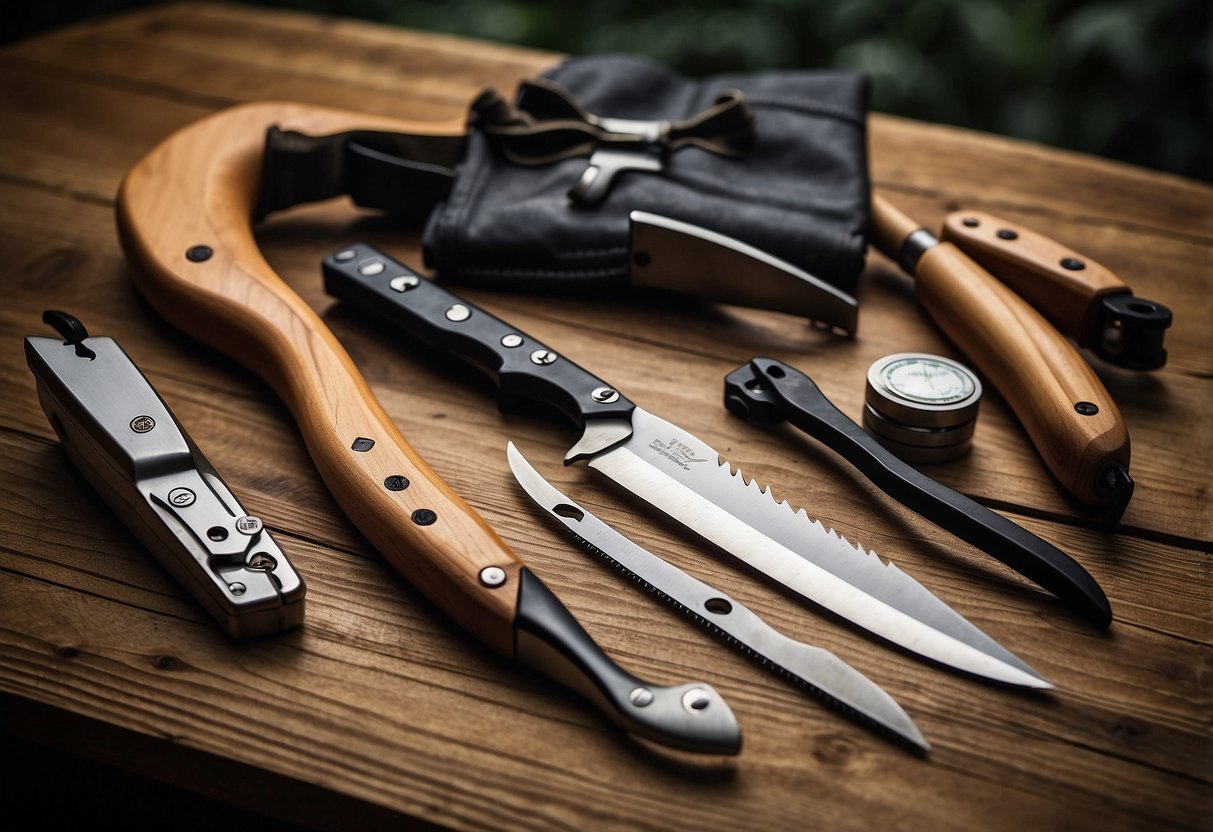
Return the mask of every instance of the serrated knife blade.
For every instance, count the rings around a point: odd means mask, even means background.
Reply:
[[[589,460],[590,466],[759,572],[818,605],[895,644],[946,665],[999,682],[1034,688],[1052,688],[1051,684],[900,569],[795,510],[728,465],[713,448],[686,431],[637,407],[633,414],[631,436]]]
[[[737,644],[742,650],[793,681],[808,687],[823,700],[865,723],[918,748],[928,751],[929,745],[906,711],[882,688],[825,649],[800,642],[777,631],[741,603],[669,563],[619,533],[543,479],[511,441],[506,448],[509,465],[520,486],[537,505],[563,525],[591,551],[611,563],[710,630]]]
[[[565,457],[566,463],[581,459],[707,539],[806,598],[889,641],[951,667],[1005,683],[1041,688],[1051,685],[896,568],[771,498],[769,493],[731,473],[714,450],[690,434],[643,411],[613,387],[523,332],[414,272],[371,246],[357,243],[324,259],[326,290],[435,347],[446,349],[474,363],[498,382],[503,407],[520,400],[537,400],[564,412],[582,429],[582,436]]]

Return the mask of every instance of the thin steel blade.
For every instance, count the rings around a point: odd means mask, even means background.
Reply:
[[[946,665],[1004,683],[1035,688],[1054,687],[1022,661],[987,636],[893,564],[854,544],[783,502],[776,502],[769,492],[730,467],[713,448],[682,429],[636,407],[632,421],[633,433],[625,440],[591,458],[589,465],[766,576],[851,622],[906,649]]]
[[[826,650],[796,641],[776,631],[743,605],[627,539],[548,483],[510,442],[507,451],[510,467],[522,488],[542,508],[572,532],[587,547],[708,628],[734,642],[767,665],[813,690],[819,696],[850,714],[925,751],[929,746],[912,720],[887,692]]]
[[[642,211],[632,211],[630,215],[630,256],[632,285],[668,289],[737,305],[799,314],[854,335],[857,327],[857,303],[854,297],[790,263],[739,240],[694,224]]]

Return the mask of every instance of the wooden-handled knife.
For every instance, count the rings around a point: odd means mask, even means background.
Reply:
[[[316,467],[342,508],[381,554],[444,612],[500,654],[543,671],[585,695],[626,730],[659,743],[692,751],[735,753],[741,745],[735,717],[719,695],[703,682],[667,687],[648,684],[621,669],[598,648],[570,614],[472,508],[447,486],[401,435],[337,340],[311,308],[281,280],[261,255],[251,231],[265,130],[269,124],[319,131],[364,128],[451,134],[463,131],[461,123],[417,123],[302,105],[263,103],[228,109],[185,127],[154,149],[129,172],[120,189],[117,209],[118,229],[138,287],[158,312],[188,334],[244,364],[273,387],[294,415]]]
[[[1107,526],[1119,520],[1132,493],[1133,481],[1129,475],[1130,445],[1128,433],[1115,402],[1078,352],[1042,315],[1013,290],[990,275],[950,241],[941,242],[879,195],[872,195],[875,245],[915,278],[917,296],[934,321],[995,386],[1019,418],[1052,473],[1070,493],[1086,504],[1102,508]]]

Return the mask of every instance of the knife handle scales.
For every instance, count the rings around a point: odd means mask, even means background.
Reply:
[[[990,276],[951,243],[936,244],[921,255],[915,272],[917,297],[944,333],[976,364],[1011,406],[1051,471],[1071,493],[1088,505],[1106,506],[1118,498],[1101,484],[1109,466],[1128,467],[1130,458],[1129,437],[1118,408],[1088,364],[1055,328],[1013,291]]]
[[[479,368],[497,383],[503,408],[515,401],[538,401],[561,410],[581,427],[589,420],[629,416],[635,405],[608,384],[531,337],[430,280],[424,279],[402,264],[368,244],[355,244],[332,254],[322,262],[326,291],[430,346],[453,353]]]
[[[426,463],[400,434],[343,348],[313,310],[274,272],[259,251],[249,222],[257,197],[260,161],[267,124],[320,132],[354,128],[425,129],[433,126],[303,105],[265,103],[232,108],[187,126],[151,151],[128,173],[120,189],[117,208],[119,232],[138,288],[157,311],[189,335],[242,363],[275,389],[295,417],[314,462],[340,506],[369,541],[407,579],[460,624],[505,657],[514,657],[513,630],[521,564],[501,539]],[[481,574],[490,566],[501,569],[488,574],[505,581],[482,581]]]
[[[1133,489],[1128,473],[1130,450],[1129,435],[1113,399],[1079,353],[1042,315],[1007,286],[998,281],[950,242],[939,242],[881,196],[872,195],[876,245],[915,277],[917,297],[935,322],[992,383],[1014,411],[1050,470],[1066,489],[1084,503],[1105,508],[1105,523],[1110,525],[1118,519]]]
[[[1133,297],[1133,291],[1108,268],[1039,233],[979,211],[959,211],[945,217],[941,238],[956,245],[979,265],[1018,293],[1063,333],[1095,351],[1105,361],[1131,369],[1155,369],[1165,364],[1164,332],[1172,323],[1171,310],[1156,302]]]

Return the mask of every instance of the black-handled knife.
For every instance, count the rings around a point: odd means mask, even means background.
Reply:
[[[513,399],[533,399],[558,407],[582,429],[581,437],[565,456],[566,464],[581,459],[628,490],[781,585],[889,641],[948,666],[1002,682],[1040,688],[1052,685],[900,570],[781,502],[723,461],[718,452],[688,432],[639,408],[612,387],[536,340],[367,245],[359,244],[340,250],[323,261],[326,291],[433,346],[447,349],[474,363],[497,381],[504,404]]]
[[[1112,620],[1108,598],[1092,576],[1075,560],[1046,541],[960,493],[918,472],[879,444],[828,400],[808,376],[783,362],[768,358],[755,358],[725,378],[725,405],[731,412],[760,424],[775,424],[786,420],[845,458],[882,491],[925,518],[985,552],[1053,594],[1100,627],[1107,627]]]

